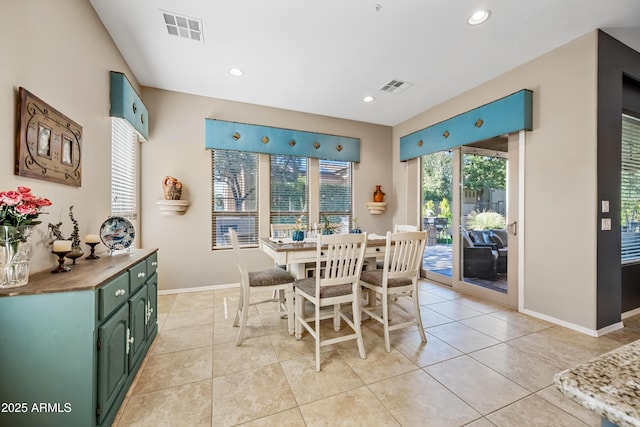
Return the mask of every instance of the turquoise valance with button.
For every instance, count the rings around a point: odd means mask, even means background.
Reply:
[[[148,110],[135,90],[125,75],[119,72],[110,71],[110,116],[124,119],[129,122],[140,135],[146,140],[148,139],[149,130],[148,125]]]
[[[515,93],[446,120],[400,138],[400,160],[405,161],[410,159],[491,138],[524,130],[532,130],[532,92],[528,90],[522,90]]]
[[[360,162],[360,139],[356,138],[304,131],[212,119],[206,118],[205,123],[205,149],[219,149],[260,153],[286,155],[343,161]]]

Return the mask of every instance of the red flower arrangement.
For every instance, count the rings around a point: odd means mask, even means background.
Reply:
[[[12,190],[4,192],[0,192],[0,226],[12,226],[17,227],[27,225],[35,225],[42,222],[37,220],[38,216],[42,213],[42,208],[53,205],[49,199],[38,197],[32,194],[30,188],[19,186],[16,191]]]

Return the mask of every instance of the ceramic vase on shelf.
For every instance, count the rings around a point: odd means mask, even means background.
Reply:
[[[373,201],[376,202],[383,202],[384,200],[385,193],[381,190],[381,185],[376,185],[376,189],[373,194]]]
[[[29,267],[31,255],[31,242],[30,242],[33,226],[0,226],[0,288],[10,288],[27,285],[29,276]]]
[[[302,230],[293,230],[292,233],[292,240],[298,242],[300,242],[304,240],[304,231]]]

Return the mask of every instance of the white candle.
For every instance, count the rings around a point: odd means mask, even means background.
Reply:
[[[72,241],[68,240],[57,240],[53,242],[53,252],[70,252],[71,250],[72,245]]]
[[[85,243],[99,243],[100,240],[98,235],[92,234],[88,234],[85,238]]]

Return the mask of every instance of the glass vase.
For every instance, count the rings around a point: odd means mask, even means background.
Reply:
[[[70,251],[65,257],[73,260],[72,264],[76,264],[76,259],[81,257],[84,255],[84,251],[81,248],[79,244],[77,245],[72,245],[71,253]]]
[[[28,283],[31,252],[31,242],[30,242],[33,226],[0,226],[0,288],[10,288],[22,286]]]

